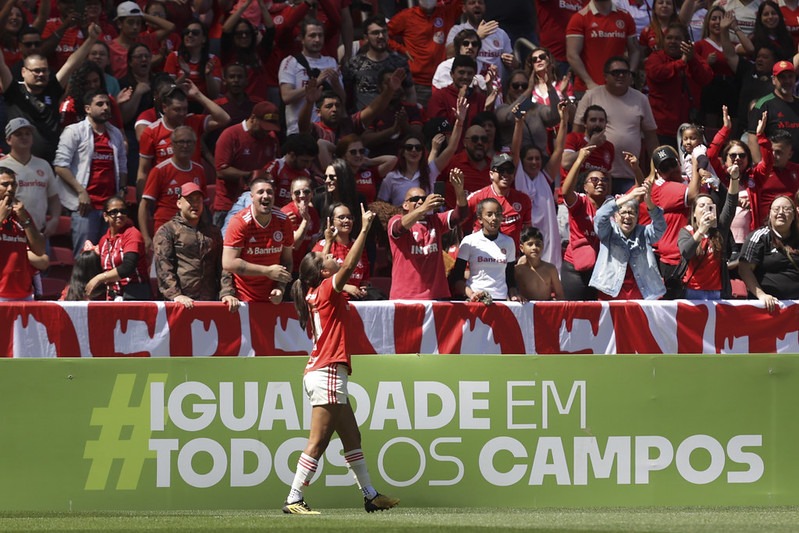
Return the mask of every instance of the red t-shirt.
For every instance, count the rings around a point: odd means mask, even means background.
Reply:
[[[375,201],[378,190],[382,181],[380,176],[378,166],[362,168],[361,167],[355,177],[356,187],[356,192],[364,196],[367,205]]]
[[[500,228],[500,232],[511,237],[518,249],[522,228],[531,224],[532,210],[532,202],[528,195],[515,189],[509,189],[506,196],[501,196],[494,190],[495,186],[491,185],[469,195],[468,202],[470,212],[476,213],[477,204],[482,200],[490,198],[496,199],[502,208],[503,220]],[[480,231],[481,226],[478,220],[474,219],[473,232]]]
[[[340,363],[347,365],[351,374],[351,364],[350,355],[347,344],[347,332],[349,328],[348,309],[348,300],[345,293],[336,291],[333,285],[333,277],[323,279],[318,287],[310,289],[305,298],[310,310],[311,322],[314,326],[314,344],[309,361],[306,366],[305,373]]]
[[[687,224],[688,209],[685,203],[687,189],[687,185],[658,178],[653,184],[651,193],[652,201],[664,211],[664,217],[667,226],[664,234],[653,246],[655,252],[659,254],[661,261],[666,264],[675,265],[680,263],[681,256],[678,245],[678,238],[679,230]]]
[[[176,77],[182,74],[188,74],[188,78],[193,82],[202,93],[207,95],[207,84],[205,72],[199,72],[200,63],[191,61],[187,62],[179,57],[178,51],[173,51],[167,57],[162,71]],[[213,54],[209,54],[206,66],[211,65],[212,71],[212,77],[221,80],[222,74],[221,61]]]
[[[247,262],[264,266],[280,264],[283,248],[293,246],[293,233],[290,222],[286,214],[273,207],[270,220],[266,226],[262,226],[256,219],[251,206],[239,212],[231,219],[225,235],[224,246],[241,249],[240,257]],[[240,300],[248,302],[265,302],[269,300],[270,293],[276,284],[273,280],[265,276],[243,276],[233,273],[234,282],[237,292],[237,296]]]
[[[402,215],[396,215],[391,218],[388,225],[389,241],[393,262],[390,299],[416,299],[420,300],[449,299],[451,295],[446,277],[440,238],[451,229],[450,219],[452,212],[430,214],[415,224],[407,231],[402,230],[398,237],[394,237],[394,231],[401,223]]]
[[[588,74],[595,83],[602,84],[604,77],[603,71],[606,60],[613,56],[624,56],[627,50],[627,39],[636,34],[635,24],[631,16],[625,11],[614,8],[606,17],[595,10],[593,4],[589,2],[587,6],[576,13],[571,17],[566,30],[566,37],[573,36],[583,37],[583,45],[581,57]],[[575,91],[586,91],[587,87],[581,78],[575,77]]]
[[[592,270],[595,264],[599,247],[599,241],[594,228],[594,220],[597,210],[593,203],[586,195],[580,193],[572,206],[567,206],[569,210],[569,241],[563,259],[572,264],[577,271],[583,271]]]
[[[609,141],[607,141],[594,149],[581,167],[581,171],[600,170],[609,176],[610,174],[615,155],[615,146]],[[588,140],[584,133],[572,132],[567,135],[565,143],[564,152],[576,152],[588,144]],[[561,167],[561,175],[564,180],[568,173],[565,169]]]
[[[94,151],[92,155],[91,172],[86,189],[92,202],[93,209],[102,209],[105,201],[117,192],[117,185],[115,169],[114,154],[107,133],[101,134],[93,132],[94,140]]]
[[[169,128],[161,118],[149,125],[142,133],[140,141],[139,156],[149,159],[153,159],[153,165],[157,165],[166,160],[172,157],[171,136],[174,130]],[[194,130],[199,140],[201,138],[206,129],[209,116],[204,114],[197,115],[191,114],[186,117],[184,125],[188,126]],[[195,151],[192,156],[192,160],[198,163],[202,162],[201,146],[202,142],[197,141]]]
[[[310,217],[310,222],[306,229],[301,243],[295,242],[293,256],[293,271],[297,272],[301,261],[310,249],[314,236],[319,233],[321,226],[320,218],[316,210],[311,204],[307,207]],[[299,228],[302,219],[299,213],[298,206],[292,201],[281,208],[281,211],[287,215],[292,225],[293,231],[295,231]]]
[[[786,26],[794,42],[794,47],[799,46],[799,5],[796,9],[792,9],[785,4],[779,6],[784,18]]]
[[[33,294],[33,272],[29,264],[27,254],[28,247],[27,238],[24,228],[20,225],[15,216],[9,216],[0,227],[0,256],[3,260],[0,270],[0,297],[10,299],[24,299]]]
[[[759,137],[758,141],[761,149],[761,162],[756,165],[753,171],[748,185],[750,197],[752,214],[751,222],[753,230],[759,228],[764,222],[769,212],[771,204],[776,197],[782,195],[787,195],[793,198],[799,188],[799,165],[789,161],[785,168],[773,168],[774,158],[770,141],[764,137]]]
[[[113,76],[119,79],[124,78],[128,72],[127,58],[128,48],[121,45],[115,38],[107,43],[110,50],[110,67]],[[160,41],[156,33],[150,34],[140,34],[136,42],[146,45],[150,51],[158,51],[160,48]]]
[[[714,291],[719,291],[723,288],[720,273],[721,262],[714,252],[712,239],[703,238],[699,245],[699,249],[706,251],[701,255],[697,254],[690,261],[687,269],[683,278],[686,287],[693,290]],[[693,236],[694,230],[690,225],[685,227]]]
[[[162,225],[173,217],[178,212],[177,201],[179,197],[181,186],[187,183],[194,183],[200,186],[204,194],[206,190],[206,178],[203,166],[192,161],[188,169],[181,169],[171,158],[158,165],[150,171],[141,197],[151,200],[156,204],[153,216],[153,235]]]
[[[565,62],[566,58],[565,32],[572,15],[584,7],[586,0],[538,0],[535,4],[537,11],[540,45],[548,50],[558,61]]]
[[[79,27],[73,26],[68,28],[63,32],[63,36],[59,41],[54,53],[51,57],[52,61],[49,65],[51,71],[56,72],[62,67],[72,54],[76,52],[81,45],[86,41],[86,36]],[[43,40],[47,40],[62,24],[61,18],[50,18],[46,23],[41,36]],[[117,36],[116,28],[111,24],[104,22],[100,22],[102,33],[101,38],[108,44],[111,40]]]
[[[231,167],[244,171],[253,171],[263,168],[279,154],[279,141],[276,135],[272,132],[262,139],[255,138],[246,128],[246,121],[226,128],[220,135],[215,147],[215,161],[217,170],[221,170]],[[229,211],[246,186],[243,178],[237,182],[217,177],[216,182],[217,186],[214,207],[214,211]]]
[[[294,179],[299,177],[310,178],[312,174],[307,170],[296,170],[292,168],[285,162],[285,158],[280,158],[265,166],[264,171],[270,174],[273,178],[273,184],[275,192],[275,206],[281,208],[291,202],[291,183]]]
[[[364,285],[368,280],[370,276],[370,268],[368,259],[365,250],[348,282],[349,284],[360,287]],[[333,242],[329,253],[334,257],[339,264],[342,264],[347,255],[354,244],[354,240],[351,240],[348,246],[335,241]],[[311,251],[320,252],[323,250],[325,242],[324,239],[317,242]]]
[[[694,43],[694,50],[696,55],[706,61],[711,52],[716,54],[716,61],[710,66],[716,76],[733,76],[734,74],[728,63],[723,51],[707,39],[702,40]]]
[[[466,150],[461,150],[452,157],[449,164],[439,175],[439,181],[446,181],[446,196],[447,206],[452,209],[455,205],[455,197],[454,190],[449,182],[449,173],[451,169],[458,168],[462,170],[464,175],[464,188],[467,194],[478,191],[483,188],[491,185],[490,172],[490,166],[491,162],[490,158],[486,157],[484,168],[478,169],[469,157]]]
[[[61,119],[61,127],[62,129],[69,125],[76,123],[83,119],[78,116],[74,98],[70,96],[66,96],[61,104],[59,108]],[[124,129],[121,112],[115,98],[109,95],[111,114],[109,122],[113,125],[120,129]]]
[[[110,230],[99,240],[98,247],[100,252],[101,264],[104,271],[109,271],[121,265],[125,253],[138,253],[137,267],[129,278],[125,278],[114,284],[113,290],[118,293],[122,292],[121,287],[129,283],[149,283],[149,273],[147,257],[145,251],[143,238],[139,230],[132,225],[128,225],[120,232],[111,237]]]

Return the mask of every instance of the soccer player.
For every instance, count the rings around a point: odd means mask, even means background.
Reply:
[[[363,252],[368,231],[375,217],[373,212],[366,210],[361,206],[362,218],[361,231],[343,263],[339,265],[332,257],[312,252],[306,255],[300,264],[298,281],[292,286],[292,295],[301,326],[309,331],[314,341],[313,351],[305,370],[303,385],[312,406],[311,425],[308,443],[299,460],[290,492],[282,509],[286,514],[316,514],[304,500],[302,489],[310,480],[316,471],[319,460],[325,451],[335,430],[342,442],[345,460],[364,496],[364,505],[366,512],[382,511],[396,506],[400,500],[378,493],[372,485],[361,446],[360,434],[351,405],[348,401],[347,383],[352,367],[350,353],[346,351],[349,325],[348,301],[342,291],[357,265]],[[332,227],[326,230],[326,239],[333,239]]]

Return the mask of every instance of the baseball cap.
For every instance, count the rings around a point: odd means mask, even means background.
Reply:
[[[9,137],[18,130],[24,128],[29,128],[33,129],[34,127],[28,120],[24,118],[18,117],[10,120],[7,124],[5,128],[5,135],[7,139]]]
[[[774,65],[773,70],[773,75],[776,76],[784,72],[790,71],[795,73],[795,69],[792,63],[788,61],[779,61]]]
[[[253,108],[253,113],[262,123],[263,128],[270,131],[280,131],[280,117],[278,109],[273,103],[267,101],[263,101],[256,104]]]
[[[204,198],[205,194],[202,189],[199,185],[193,182],[189,182],[182,185],[180,191],[180,197],[186,197],[196,192],[200,192]]]
[[[117,7],[117,14],[115,20],[121,18],[134,16],[139,17],[143,16],[143,12],[137,3],[132,1],[126,1],[121,3]]]
[[[662,164],[668,160],[673,160],[678,163],[678,158],[676,153],[672,147],[668,146],[662,146],[656,150],[652,158],[653,163],[656,169],[660,168]]]
[[[499,153],[492,158],[491,167],[492,169],[496,169],[508,164],[514,166],[512,158],[509,154],[505,153]]]

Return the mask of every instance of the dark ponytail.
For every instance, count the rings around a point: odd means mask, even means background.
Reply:
[[[322,280],[321,274],[322,258],[314,252],[309,252],[302,260],[298,269],[299,275],[298,279],[293,283],[291,290],[291,294],[298,316],[301,327],[307,331],[315,339],[314,325],[310,317],[310,310],[306,300],[308,289],[318,287]]]

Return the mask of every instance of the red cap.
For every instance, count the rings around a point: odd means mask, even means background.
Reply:
[[[202,189],[199,185],[193,182],[190,182],[182,185],[180,192],[180,197],[186,197],[196,192],[200,192],[204,198],[205,194]]]
[[[278,108],[272,103],[267,101],[263,101],[256,104],[253,109],[253,114],[261,121],[261,125],[265,130],[274,131],[280,131],[280,117]]]
[[[788,61],[779,61],[774,65],[773,70],[773,76],[777,76],[784,72],[790,71],[795,73],[795,69],[792,63]]]

